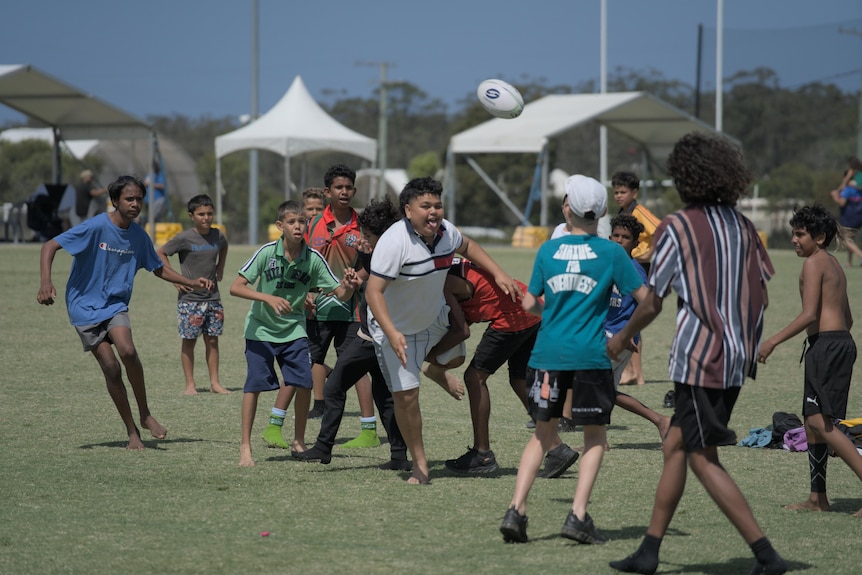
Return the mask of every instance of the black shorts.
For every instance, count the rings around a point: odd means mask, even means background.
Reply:
[[[577,425],[606,425],[610,423],[610,417],[615,401],[615,392],[613,382],[613,373],[610,368],[605,369],[556,371],[547,371],[528,368],[527,378],[530,383],[528,391],[529,409],[530,414],[536,421],[549,421],[562,416],[567,389],[572,389],[572,420]]]
[[[508,371],[510,379],[526,379],[528,363],[540,324],[517,332],[502,332],[488,327],[477,346],[469,367],[491,374],[495,373],[504,363],[508,362]]]
[[[322,321],[309,319],[306,323],[306,331],[308,335],[308,343],[313,363],[318,364],[324,363],[330,347],[334,341],[336,354],[340,355],[341,351],[355,338],[359,328],[359,322],[341,321]]]
[[[857,353],[855,343],[850,333],[846,331],[829,331],[810,336],[807,341],[810,346],[805,355],[803,410],[803,416],[821,414],[831,419],[845,419],[853,367]]]
[[[730,445],[736,445],[736,433],[727,427],[734,406],[741,388],[716,389],[692,386],[675,382],[675,410],[670,423],[681,428],[685,451],[690,453],[704,450],[708,447]]]

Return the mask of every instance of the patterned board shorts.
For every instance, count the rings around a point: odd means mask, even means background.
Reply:
[[[220,302],[189,302],[179,301],[177,305],[178,331],[181,338],[186,339],[196,339],[202,334],[213,337],[221,336],[223,331],[224,317],[224,308]]]

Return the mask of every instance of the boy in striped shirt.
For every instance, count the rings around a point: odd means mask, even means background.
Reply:
[[[635,554],[609,564],[619,571],[651,574],[657,569],[659,548],[685,488],[687,465],[752,549],[757,561],[751,573],[782,574],[788,567],[762,532],[742,492],[719,460],[717,446],[736,444],[735,434],[727,424],[745,377],[755,378],[758,347],[767,300],[766,283],[775,271],[752,223],[733,207],[751,180],[740,151],[724,138],[694,133],[679,139],[669,157],[666,166],[686,207],[666,217],[657,230],[647,296],[639,304],[627,325],[607,342],[608,354],[615,359],[633,337],[661,313],[663,299],[673,290],[678,295],[677,329],[670,353],[669,373],[675,384],[675,411],[663,443],[664,463],[646,536]]]

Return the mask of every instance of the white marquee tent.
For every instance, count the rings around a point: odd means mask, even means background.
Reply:
[[[323,151],[345,152],[374,162],[376,154],[376,140],[367,137],[344,126],[327,114],[311,96],[301,78],[297,76],[286,93],[276,105],[265,114],[243,127],[215,138],[217,192],[217,222],[222,223],[222,196],[225,192],[221,183],[220,158],[240,150],[264,149],[285,157],[285,180],[286,198],[290,196],[290,162],[292,157],[308,153]]]
[[[593,94],[549,95],[526,105],[522,114],[516,119],[493,119],[455,135],[451,138],[447,154],[447,200],[453,209],[447,208],[447,216],[454,220],[455,174],[455,155],[465,155],[470,165],[489,183],[493,183],[471,158],[470,154],[505,153],[531,153],[543,155],[542,183],[542,225],[546,225],[549,171],[547,148],[549,140],[588,122],[594,121],[639,143],[652,161],[663,161],[679,138],[692,131],[716,132],[711,126],[646,92],[623,92],[619,93]],[[495,193],[515,212],[520,215],[502,191],[495,189]]]

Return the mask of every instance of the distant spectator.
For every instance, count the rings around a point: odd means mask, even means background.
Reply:
[[[98,186],[95,181],[93,172],[87,168],[79,174],[80,183],[75,187],[75,205],[70,214],[70,224],[73,226],[78,224],[106,211],[107,189]]]

